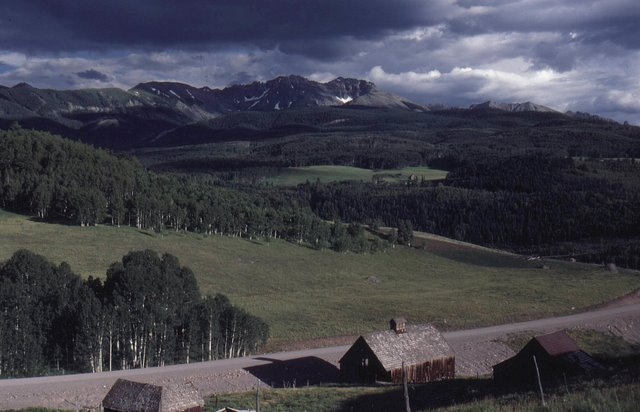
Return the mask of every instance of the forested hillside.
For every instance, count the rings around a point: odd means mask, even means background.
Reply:
[[[215,144],[148,149],[135,152],[143,163],[157,171],[207,175],[224,185],[260,186],[265,176],[277,175],[288,166],[343,165],[374,169],[376,173],[384,173],[384,169],[412,166],[427,166],[449,171],[447,178],[439,183],[417,181],[393,184],[376,181],[356,181],[326,184],[312,180],[296,190],[301,206],[310,208],[323,219],[393,226],[407,219],[415,229],[439,234],[461,240],[525,253],[560,256],[598,263],[614,261],[617,265],[639,268],[640,220],[638,206],[640,198],[640,128],[587,116],[578,117],[557,113],[520,112],[514,113],[488,108],[468,110],[451,109],[424,113],[414,113],[340,107],[278,113],[234,113],[208,123],[209,136],[222,135],[232,136],[239,129],[254,131],[253,139],[244,143],[219,141]],[[288,136],[267,136],[268,132],[284,131],[286,125],[298,127]]]
[[[131,252],[110,266],[103,280],[90,278],[83,280],[65,263],[54,265],[43,257],[21,249],[0,266],[0,377],[30,376],[39,374],[97,371],[146,367],[241,356],[254,351],[267,340],[269,329],[265,322],[235,306],[223,294],[202,297],[193,273],[188,267],[181,266],[177,258],[168,254],[159,257],[153,250]]]
[[[386,185],[348,182],[329,184],[308,184],[299,186],[297,190],[301,200],[323,218],[348,221],[375,222],[379,225],[393,225],[400,220],[409,220],[415,229],[483,245],[511,249],[525,253],[562,255],[600,263],[613,261],[622,266],[639,268],[640,188],[640,164],[629,160],[585,161],[545,156],[529,156],[525,155],[468,162],[450,172],[444,181],[436,185],[429,182],[412,185]]]
[[[370,246],[364,237],[362,228],[354,227],[350,230],[323,222],[308,209],[299,205],[296,199],[281,193],[264,190],[239,190],[215,186],[205,179],[180,178],[169,175],[158,175],[147,171],[131,158],[114,156],[86,145],[66,140],[41,132],[13,130],[0,133],[0,206],[9,210],[31,214],[45,220],[59,220],[84,226],[107,223],[118,226],[124,224],[142,229],[165,230],[187,230],[205,234],[268,238],[282,238],[320,248],[367,250]]]

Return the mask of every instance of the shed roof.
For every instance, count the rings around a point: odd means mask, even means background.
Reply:
[[[197,389],[191,383],[187,382],[188,383],[175,384],[163,386],[163,392],[161,412],[170,412],[181,411],[199,406],[204,408],[204,400],[200,395]]]
[[[126,412],[130,411],[149,412],[176,412],[204,406],[204,402],[192,384],[188,384],[160,386],[122,379],[118,379],[114,384],[103,400],[102,407],[113,410]]]
[[[431,325],[426,324],[424,325],[407,325],[406,332],[399,334],[392,330],[379,331],[362,336],[365,341],[381,363],[385,370],[389,371],[395,369],[401,368],[403,361],[406,366],[424,363],[426,360],[450,357],[454,356],[453,352],[449,345],[437,329]]]
[[[553,333],[534,337],[534,338],[545,351],[551,356],[558,356],[569,353],[580,351],[580,349],[574,340],[564,331],[558,331]]]

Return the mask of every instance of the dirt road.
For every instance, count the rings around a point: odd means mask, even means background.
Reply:
[[[275,353],[266,355],[163,367],[99,373],[18,379],[0,380],[0,409],[18,409],[31,406],[42,406],[67,409],[96,408],[116,379],[123,378],[158,384],[190,382],[205,396],[215,394],[255,389],[256,385],[278,387],[301,386],[337,380],[338,362],[349,346],[334,346],[325,348]],[[586,328],[610,332],[631,341],[640,343],[640,304],[635,303],[571,315],[483,328],[448,332],[443,334],[456,353],[456,373],[461,376],[473,376],[480,374],[490,373],[492,365],[501,361],[512,355],[513,351],[499,341],[510,334],[530,331],[534,334],[568,328]]]

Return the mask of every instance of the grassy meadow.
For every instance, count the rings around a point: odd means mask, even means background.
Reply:
[[[266,181],[276,186],[294,186],[307,182],[305,181],[314,182],[318,180],[324,183],[330,182],[354,180],[355,181],[371,181],[375,175],[384,182],[395,183],[407,181],[411,175],[415,175],[418,180],[433,180],[444,179],[447,173],[446,171],[424,167],[411,167],[395,170],[375,170],[346,166],[322,165],[320,166],[296,167],[292,167],[285,169],[276,176],[267,179]]]
[[[553,412],[586,411],[637,411],[640,403],[640,384],[636,382],[625,383],[596,380],[584,383],[580,383],[546,392],[546,407],[542,407],[539,393],[533,388],[527,391],[495,395],[483,392],[490,392],[491,382],[487,378],[478,381],[464,380],[451,381],[432,385],[411,385],[409,392],[412,411],[448,411],[471,412],[516,411],[526,412],[543,411]],[[314,412],[335,411],[404,411],[404,402],[402,387],[312,387],[263,390],[260,394],[260,406],[262,411],[269,412],[300,411]],[[213,411],[226,406],[253,409],[256,405],[256,392],[249,393],[227,394],[206,400],[205,411]],[[458,397],[449,397],[441,391],[455,391]]]
[[[42,255],[55,263],[66,261],[75,272],[83,276],[104,277],[108,266],[132,250],[152,249],[160,253],[171,253],[195,271],[202,293],[224,293],[236,304],[265,319],[271,327],[271,348],[279,348],[289,342],[333,336],[354,335],[386,327],[387,320],[394,316],[405,316],[411,322],[432,322],[444,329],[462,328],[501,323],[576,311],[630,292],[640,286],[640,276],[637,272],[622,270],[615,275],[598,266],[556,261],[545,261],[546,269],[540,269],[541,262],[531,262],[519,257],[426,238],[419,249],[398,247],[375,254],[338,253],[330,250],[318,251],[279,240],[264,242],[245,239],[172,232],[159,234],[128,227],[82,227],[36,222],[26,217],[0,211],[0,261],[6,260],[18,249],[25,248]]]

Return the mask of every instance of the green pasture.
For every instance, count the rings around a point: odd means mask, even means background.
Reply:
[[[599,266],[557,261],[544,261],[548,269],[540,269],[541,262],[530,262],[522,258],[427,238],[419,249],[398,247],[375,254],[338,253],[329,250],[319,251],[278,240],[266,242],[245,239],[171,232],[159,234],[128,227],[80,227],[36,222],[22,216],[0,211],[0,261],[7,260],[17,249],[24,248],[45,256],[56,264],[66,260],[75,272],[85,276],[104,277],[108,266],[132,250],[150,249],[177,256],[183,265],[191,267],[195,273],[203,293],[224,293],[236,304],[265,319],[271,327],[272,348],[281,347],[288,342],[325,337],[352,335],[383,328],[392,316],[406,316],[410,322],[432,322],[445,329],[462,328],[521,320],[577,311],[624,294],[640,287],[640,274],[624,270],[614,275]]]
[[[520,411],[525,412],[626,411],[637,411],[640,400],[640,384],[635,383],[600,380],[595,380],[585,383],[579,382],[560,388],[546,389],[546,407],[542,407],[539,392],[534,388],[518,392],[493,395],[490,390],[491,382],[487,379],[466,381],[461,380],[437,382],[431,385],[410,385],[409,390],[411,411],[470,412]],[[267,412],[302,411],[312,412],[341,411],[367,411],[371,412],[404,411],[405,403],[401,386],[387,387],[339,387],[311,387],[264,390],[260,392],[260,410]],[[214,411],[225,406],[252,409],[256,408],[256,392],[246,392],[245,393],[227,394],[207,399],[205,405],[205,411]]]
[[[276,176],[267,179],[266,181],[276,186],[293,186],[307,182],[314,182],[318,180],[325,183],[339,181],[372,181],[375,176],[382,181],[390,183],[398,183],[408,181],[411,175],[415,175],[418,181],[423,180],[434,180],[443,179],[448,175],[446,171],[424,167],[411,167],[394,170],[375,170],[346,166],[323,165],[321,166],[293,167],[284,169]]]

